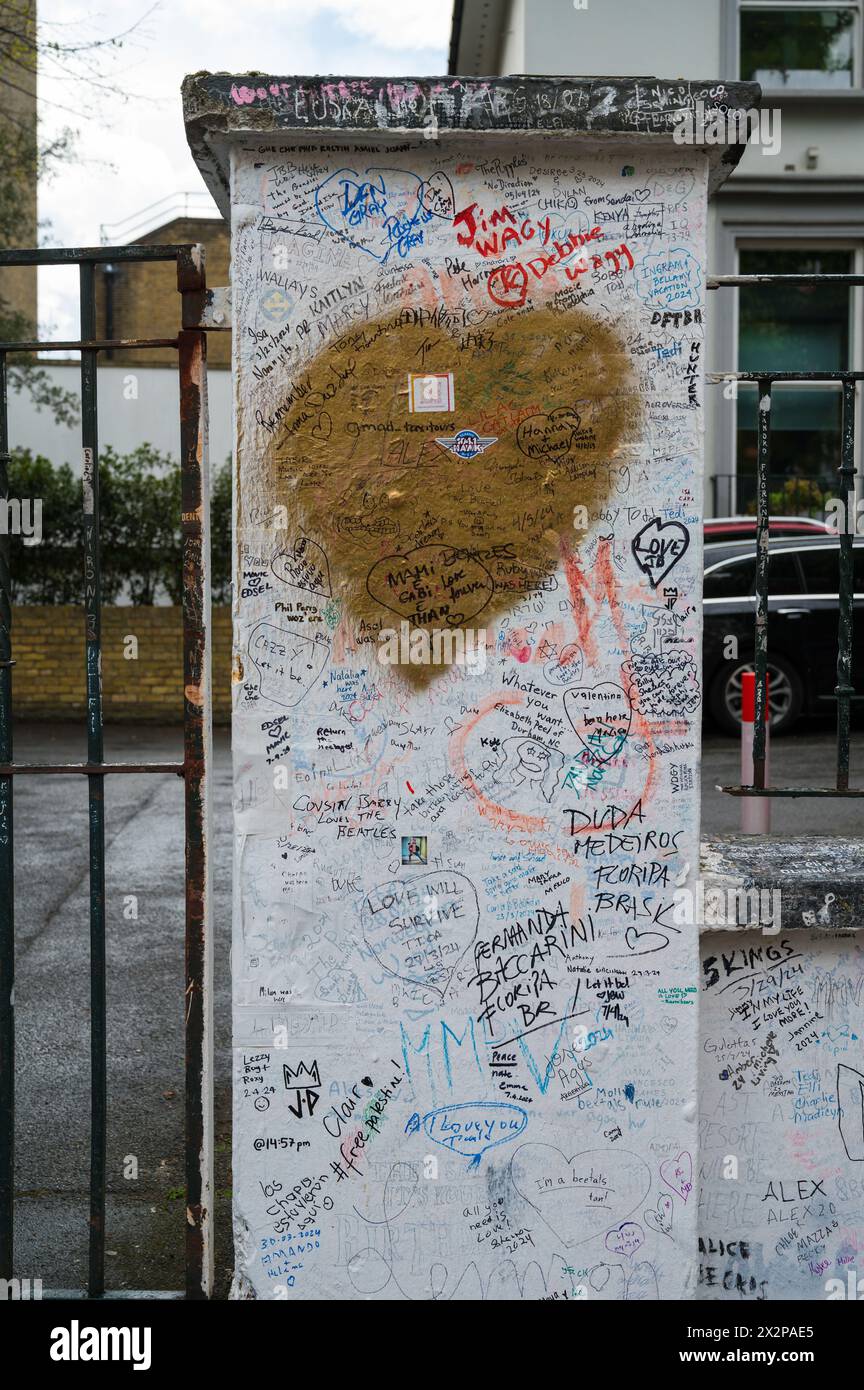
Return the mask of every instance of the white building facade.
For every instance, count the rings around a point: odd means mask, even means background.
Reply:
[[[124,365],[100,364],[97,373],[100,448],[110,446],[120,455],[132,452],[146,442],[160,453],[179,460],[180,456],[179,376],[176,367]],[[67,464],[80,474],[82,457],[80,424],[58,420],[49,408],[37,409],[26,390],[9,396],[9,431],[11,447],[27,449],[50,460],[55,465]],[[230,371],[224,367],[208,369],[208,397],[210,456],[213,474],[232,454]],[[80,397],[80,362],[54,362],[43,358],[39,363],[52,385]]]

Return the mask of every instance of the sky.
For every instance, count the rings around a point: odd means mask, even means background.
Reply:
[[[201,70],[241,72],[251,69],[281,75],[425,75],[445,73],[453,0],[228,0],[114,0],[95,9],[71,0],[38,0],[43,40],[72,44],[127,35],[120,45],[77,61],[75,78],[46,63],[39,75],[39,99],[43,139],[69,127],[76,132],[75,157],[39,189],[39,211],[42,245],[99,245],[104,223],[116,244],[133,239],[136,215],[168,195],[196,193],[189,208],[206,215],[216,211],[186,144],[179,87],[185,74]],[[40,270],[40,325],[43,334],[58,339],[78,335],[77,273],[69,268]]]

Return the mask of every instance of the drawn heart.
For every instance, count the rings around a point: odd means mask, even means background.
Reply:
[[[421,198],[422,205],[425,211],[431,215],[452,219],[456,211],[454,190],[450,179],[447,174],[439,171],[434,173],[425,181]]]
[[[314,639],[262,622],[253,629],[248,642],[248,653],[259,674],[259,693],[263,699],[280,708],[293,708],[303,700],[320,676],[330,656],[330,643],[324,639]]]
[[[543,669],[544,678],[551,684],[557,686],[566,686],[572,684],[581,679],[583,673],[584,661],[583,652],[577,643],[571,643],[566,645],[545,662]]]
[[[537,1213],[541,1220],[565,1246],[570,1247],[584,1243],[608,1229],[610,1220],[624,1222],[640,1206],[650,1188],[651,1176],[648,1166],[638,1155],[622,1150],[593,1149],[568,1157],[556,1146],[540,1142],[521,1145],[514,1154],[510,1167],[511,1180],[516,1191]]]
[[[671,1235],[674,1207],[672,1198],[664,1194],[659,1198],[656,1209],[649,1209],[644,1212],[644,1217],[646,1224],[656,1231],[667,1235]]]
[[[836,1089],[840,1114],[838,1122],[842,1141],[848,1158],[853,1161],[864,1161],[864,1073],[848,1064],[838,1063]]]
[[[370,168],[362,172],[343,167],[331,175],[316,189],[314,200],[316,213],[331,233],[384,264],[393,252],[395,260],[413,245],[423,244],[422,225],[437,213],[422,206],[423,180],[417,175],[406,171]]]
[[[373,599],[416,628],[435,629],[459,626],[477,616],[491,600],[495,586],[493,578],[484,565],[472,558],[460,558],[460,553],[444,545],[426,545],[398,554],[385,555],[370,571],[367,581],[367,591]]]
[[[626,1294],[627,1301],[659,1301],[659,1291],[656,1272],[653,1266],[647,1261],[642,1261],[634,1266],[631,1274],[627,1281]]]
[[[662,1162],[660,1168],[661,1179],[686,1203],[692,1189],[692,1158],[689,1152],[683,1151],[674,1159],[667,1159]]]
[[[639,1224],[634,1222],[623,1222],[618,1227],[614,1228],[607,1233],[605,1241],[606,1248],[612,1252],[621,1255],[632,1256],[644,1243],[644,1232]]]
[[[690,533],[686,526],[676,521],[661,522],[658,518],[653,518],[632,538],[631,547],[637,565],[648,578],[651,585],[655,589],[677,564],[686,552],[690,542]]]
[[[312,438],[319,440],[325,440],[329,439],[332,433],[332,420],[330,415],[326,411],[322,411],[311,431]]]
[[[664,1016],[661,1020],[661,1027],[666,1034],[669,1035],[677,1029],[677,1020],[668,1016]]]
[[[428,632],[469,623],[480,611],[485,625],[558,588],[562,548],[579,505],[586,517],[601,515],[618,484],[620,469],[609,464],[640,431],[644,404],[635,386],[635,362],[620,329],[582,309],[562,311],[541,306],[524,313],[494,312],[494,334],[502,361],[519,363],[518,372],[497,373],[486,354],[460,352],[458,336],[443,332],[430,336],[427,324],[393,312],[363,323],[362,333],[327,342],[303,367],[303,392],[292,390],[287,371],[261,384],[252,448],[262,450],[250,485],[262,510],[285,506],[293,529],[313,538],[326,550],[346,642],[375,644],[377,633],[430,608],[448,607],[438,623],[422,624]],[[576,406],[582,419],[572,456],[554,454],[559,444],[553,431],[551,454],[528,458],[516,440],[520,422],[543,409],[549,418]],[[454,374],[454,395],[445,411],[414,415],[409,410],[408,373],[419,364],[427,374]],[[498,439],[495,445],[470,465],[434,442],[464,430]],[[401,658],[392,675],[419,690],[443,674],[449,661],[408,663]],[[450,591],[437,565],[430,576],[409,567],[431,556],[465,572]],[[413,258],[421,255],[406,225],[405,253],[393,252],[410,277]],[[311,437],[322,408],[331,417],[332,432],[328,440]],[[372,193],[368,187],[349,216],[372,212]],[[346,235],[360,241],[371,221],[362,215]],[[390,223],[400,237],[398,217]]]
[[[286,583],[324,597],[330,597],[332,592],[327,557],[321,546],[306,537],[301,536],[296,539],[292,547],[279,551],[270,564],[275,576]]]
[[[626,691],[617,683],[606,681],[594,686],[578,686],[566,689],[564,695],[564,709],[572,728],[595,762],[605,763],[619,752],[629,734],[632,720],[632,704]]]
[[[650,195],[651,191],[648,187],[639,189],[633,190],[633,200],[639,203],[644,202]]]
[[[620,1298],[623,1302],[625,1284],[622,1266],[618,1265],[612,1267],[603,1263],[593,1267],[589,1273],[590,1285],[598,1292],[603,1290],[609,1282],[611,1273],[616,1270],[620,1286]]]
[[[427,872],[410,878],[388,881],[371,890],[362,903],[361,918],[364,940],[383,968],[390,974],[408,983],[427,987],[443,997],[456,967],[476,936],[479,920],[479,906],[475,886],[463,874]]]
[[[579,435],[581,416],[575,408],[565,406],[549,412],[532,415],[519,424],[516,434],[517,445],[527,458],[556,457],[568,454],[575,438]]]
[[[645,954],[665,948],[669,943],[669,938],[663,933],[648,931],[639,932],[635,927],[629,926],[625,933],[625,941],[628,948],[633,954]]]

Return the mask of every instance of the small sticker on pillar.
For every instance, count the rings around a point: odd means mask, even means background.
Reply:
[[[94,450],[90,447],[84,447],[83,453],[82,489],[83,493],[83,510],[85,515],[95,515],[95,471]]]
[[[260,302],[260,308],[263,315],[269,322],[276,324],[282,324],[294,309],[295,303],[293,296],[287,294],[278,287],[274,287]]]
[[[403,865],[426,865],[428,861],[427,837],[418,835],[401,836],[401,861]]]
[[[409,374],[408,381],[409,411],[413,413],[450,412],[455,408],[453,372],[428,374]]]
[[[497,442],[497,437],[481,436],[471,429],[460,430],[454,437],[439,437],[435,439],[437,443],[458,457],[464,459],[471,460],[481,454],[489,447]]]

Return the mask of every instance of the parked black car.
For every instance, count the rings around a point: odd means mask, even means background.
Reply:
[[[726,543],[749,538],[755,542],[757,527],[756,516],[735,516],[706,518],[703,526],[705,543]],[[825,522],[812,518],[777,516],[771,515],[770,520],[771,537],[800,536],[813,537],[823,535],[836,536],[836,530]]]
[[[770,541],[768,645],[769,703],[772,732],[789,732],[803,714],[833,713],[837,706],[832,696],[837,682],[839,553],[839,539],[783,537]],[[752,540],[705,545],[704,556],[704,622],[703,659],[705,704],[723,731],[737,733],[740,727],[742,672],[754,669],[754,636],[756,549]],[[853,545],[855,608],[852,675],[858,693],[864,694],[861,684],[864,673],[864,538],[855,538]]]

